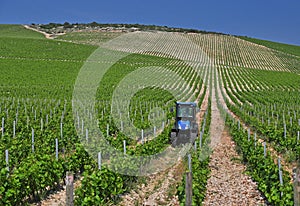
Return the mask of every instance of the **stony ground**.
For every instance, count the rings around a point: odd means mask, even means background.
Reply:
[[[40,202],[30,205],[33,206],[65,206],[66,204],[66,186],[62,186],[64,187],[59,191],[54,192],[56,193],[51,194],[45,199]],[[79,187],[81,183],[81,179],[78,179],[74,181],[74,190]]]
[[[182,178],[182,174],[185,169],[180,161],[177,164],[169,169],[158,174],[152,175],[146,179],[148,179],[147,183],[140,186],[124,196],[121,201],[120,206],[133,206],[137,205],[148,206],[159,206],[163,205],[174,206],[179,206],[179,202],[176,193],[177,185],[181,183]]]
[[[209,165],[211,169],[211,176],[208,181],[206,197],[203,203],[204,206],[227,205],[235,205],[239,206],[243,205],[247,206],[252,205],[267,205],[264,199],[259,191],[258,191],[256,183],[247,175],[245,173],[245,166],[240,162],[240,158],[235,150],[235,143],[231,139],[227,131],[224,131],[220,142],[215,148],[210,158],[211,158]]]

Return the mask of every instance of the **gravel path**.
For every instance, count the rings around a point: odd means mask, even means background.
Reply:
[[[53,39],[56,37],[54,36],[63,35],[66,33],[62,33],[56,34],[55,35],[47,33],[31,27],[27,25],[23,25],[24,27],[24,28],[35,31],[44,35],[45,37],[45,38],[49,39]]]
[[[66,201],[65,186],[64,186],[62,190],[58,191],[57,192],[50,195],[45,199],[40,202],[32,204],[30,205],[33,206],[64,206],[66,205]]]
[[[37,203],[31,204],[31,206],[65,206],[66,204],[66,186],[64,185],[62,189],[58,191],[54,192],[56,193],[51,194],[45,199]],[[81,178],[74,181],[74,190],[80,186],[81,184],[82,176]]]
[[[211,169],[211,176],[208,181],[206,197],[203,203],[204,206],[213,205],[227,205],[225,206],[234,205],[267,205],[264,200],[261,194],[257,189],[257,185],[252,180],[249,176],[244,174],[245,170],[245,166],[239,162],[240,157],[238,155],[235,150],[235,144],[231,139],[227,131],[224,131],[220,142],[215,148],[213,153],[212,153],[209,165]]]
[[[182,174],[185,169],[181,161],[174,166],[165,171],[149,176],[146,184],[141,184],[137,189],[133,190],[129,193],[122,197],[122,201],[117,205],[122,206],[133,206],[137,205],[148,206],[160,206],[164,205],[169,206],[179,206],[179,201],[177,195],[176,196],[177,187],[181,182]]]

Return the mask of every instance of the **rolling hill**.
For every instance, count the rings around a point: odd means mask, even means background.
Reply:
[[[185,171],[193,170],[193,200],[197,205],[222,200],[223,196],[215,199],[212,191],[214,174],[220,175],[223,186],[218,192],[226,190],[233,193],[243,192],[249,195],[248,186],[257,192],[251,200],[274,205],[293,205],[292,169],[299,159],[300,151],[299,137],[300,125],[300,46],[289,45],[245,37],[170,28],[141,30],[137,31],[130,27],[122,32],[112,30],[106,31],[93,29],[70,31],[53,39],[46,39],[42,33],[26,29],[21,25],[0,25],[0,70],[1,74],[0,91],[0,117],[2,121],[0,143],[0,205],[34,204],[44,199],[50,191],[59,191],[67,171],[71,171],[82,180],[75,193],[75,205],[140,204],[153,201],[157,204],[182,204],[186,201],[185,190]],[[169,133],[174,123],[174,113],[169,110],[176,101],[195,101],[200,109],[198,118],[200,131],[196,142],[182,150],[170,147]],[[233,159],[241,159],[239,165],[246,168],[248,176],[244,183],[227,185],[224,168],[234,174]],[[231,154],[227,168],[212,166],[210,155],[214,160],[226,156],[227,150]],[[235,146],[240,153],[238,158],[231,148]],[[221,152],[220,141],[226,151]],[[237,169],[238,174],[244,173],[243,169]],[[143,192],[136,192],[137,187]],[[188,153],[192,159],[187,160]]]

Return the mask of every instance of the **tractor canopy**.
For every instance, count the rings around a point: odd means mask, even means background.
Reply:
[[[180,130],[186,130],[191,129],[191,122],[193,122],[195,121],[196,111],[196,103],[192,102],[176,102],[176,121],[177,123],[176,128]]]
[[[190,102],[185,103],[179,102],[177,102],[176,105],[176,112],[177,112],[176,116],[177,118],[190,119],[194,119],[196,114],[196,103]]]

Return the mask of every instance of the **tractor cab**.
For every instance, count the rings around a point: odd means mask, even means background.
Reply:
[[[195,105],[191,104],[183,103],[177,103],[176,106],[176,115],[177,129],[184,130],[190,129],[192,125],[191,124],[195,119],[196,114]]]
[[[176,117],[174,127],[173,127],[170,135],[171,137],[172,145],[175,146],[182,144],[195,142],[194,141],[198,135],[198,125],[196,121],[197,105],[196,103],[192,102],[176,102]]]

